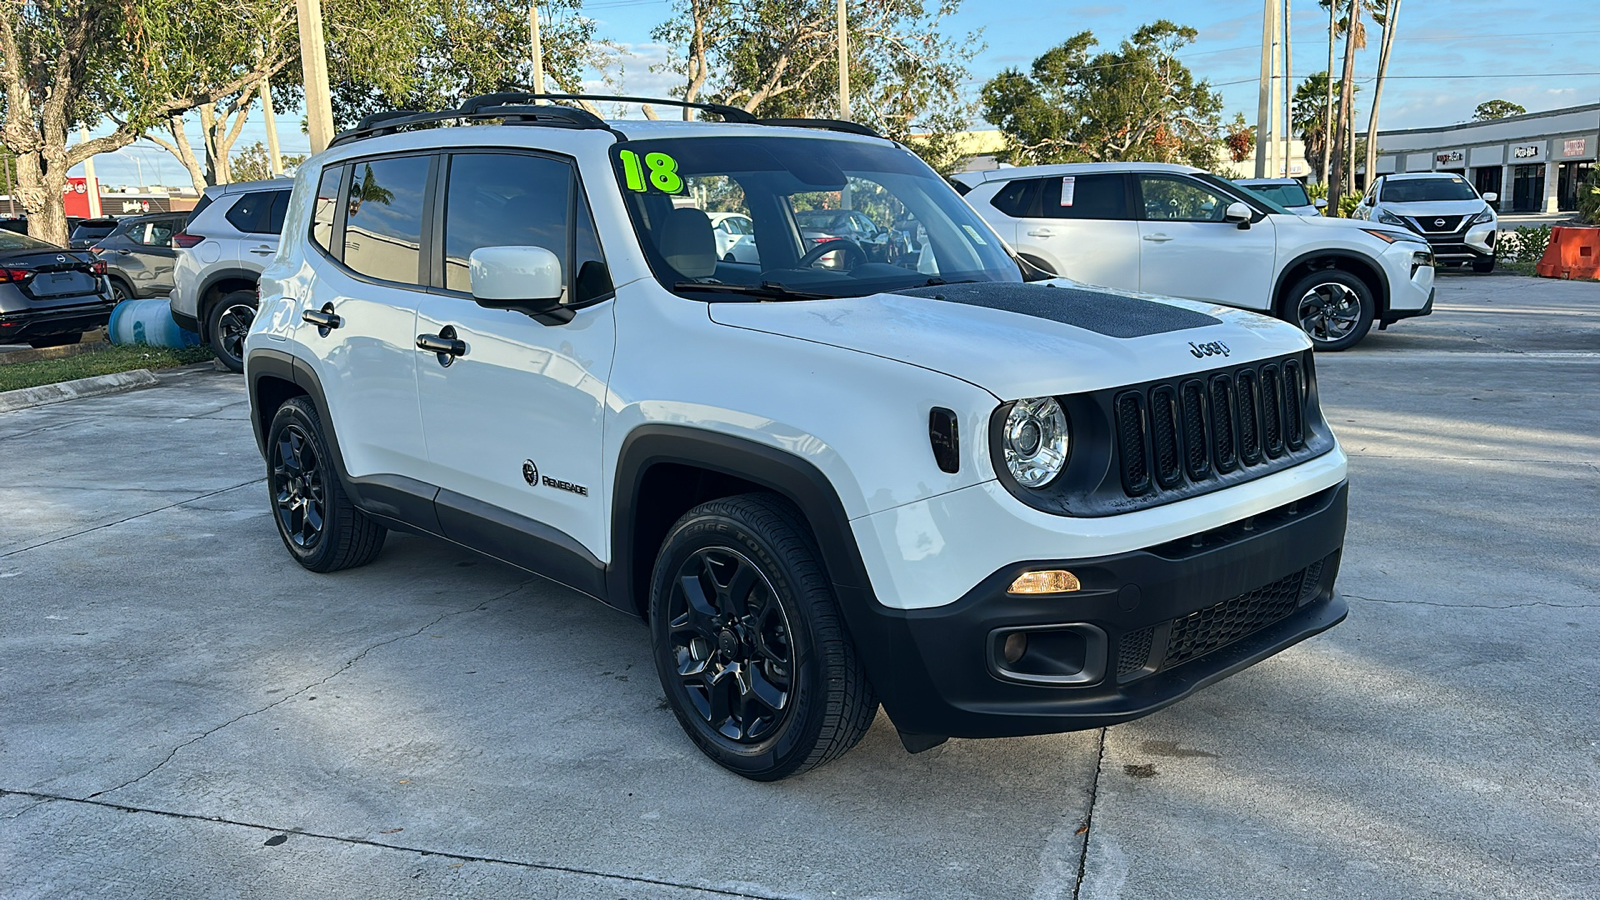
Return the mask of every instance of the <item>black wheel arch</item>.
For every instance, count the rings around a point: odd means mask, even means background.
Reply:
[[[1371,291],[1375,307],[1375,320],[1381,320],[1388,315],[1390,292],[1388,278],[1382,266],[1370,257],[1356,251],[1335,249],[1312,251],[1301,255],[1280,270],[1273,291],[1273,313],[1284,315],[1287,290],[1304,276],[1320,269],[1337,269],[1348,272],[1361,280]]]

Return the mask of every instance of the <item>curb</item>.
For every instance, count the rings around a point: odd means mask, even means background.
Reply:
[[[148,368],[84,378],[0,393],[0,413],[78,399],[108,395],[157,384],[157,380]]]
[[[28,363],[42,360],[64,358],[90,352],[96,352],[107,349],[112,346],[108,341],[98,340],[57,347],[11,351],[0,353],[0,365]]]

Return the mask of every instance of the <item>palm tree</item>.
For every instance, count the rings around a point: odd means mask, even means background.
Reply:
[[[1382,28],[1379,58],[1372,110],[1370,111],[1366,141],[1365,168],[1368,184],[1375,176],[1379,104],[1393,41],[1401,0],[1371,0],[1373,20]]]
[[[1327,71],[1319,71],[1308,76],[1295,88],[1292,129],[1295,135],[1304,142],[1305,159],[1317,181],[1325,181],[1328,173],[1330,147],[1325,119],[1324,98],[1342,90],[1342,84],[1338,82],[1329,83]],[[1359,93],[1359,84],[1352,88],[1354,93]]]
[[[1353,109],[1353,81],[1355,53],[1365,47],[1365,29],[1360,20],[1364,0],[1348,0],[1348,16],[1344,31],[1346,39],[1338,120],[1333,134],[1334,156],[1330,189],[1330,205],[1349,191],[1353,183],[1355,148],[1353,137],[1354,128]]]

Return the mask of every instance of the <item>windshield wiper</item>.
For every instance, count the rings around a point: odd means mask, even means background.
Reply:
[[[681,281],[674,284],[674,291],[685,291],[689,290],[719,293],[739,294],[777,299],[805,300],[816,299],[835,299],[833,295],[793,290],[777,282],[765,281],[758,285],[714,283],[706,283],[691,281]]]

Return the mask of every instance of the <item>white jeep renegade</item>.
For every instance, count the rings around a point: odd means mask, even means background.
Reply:
[[[1333,589],[1346,526],[1346,459],[1319,410],[1310,340],[1296,327],[1232,308],[1023,280],[1026,269],[951,187],[905,148],[849,123],[763,119],[709,105],[725,122],[607,121],[526,95],[489,95],[445,113],[374,116],[300,168],[278,255],[261,277],[261,310],[246,341],[246,372],[274,517],[291,556],[320,573],[372,562],[390,527],[437,536],[537,573],[648,621],[662,690],[688,736],[716,762],[750,779],[782,779],[842,755],[863,736],[880,702],[913,753],[946,739],[1062,732],[1119,723],[1150,713],[1338,623],[1347,609]],[[805,240],[795,214],[830,207],[856,209],[884,229],[885,241]],[[746,214],[759,237],[760,265],[719,259],[709,213]]]

